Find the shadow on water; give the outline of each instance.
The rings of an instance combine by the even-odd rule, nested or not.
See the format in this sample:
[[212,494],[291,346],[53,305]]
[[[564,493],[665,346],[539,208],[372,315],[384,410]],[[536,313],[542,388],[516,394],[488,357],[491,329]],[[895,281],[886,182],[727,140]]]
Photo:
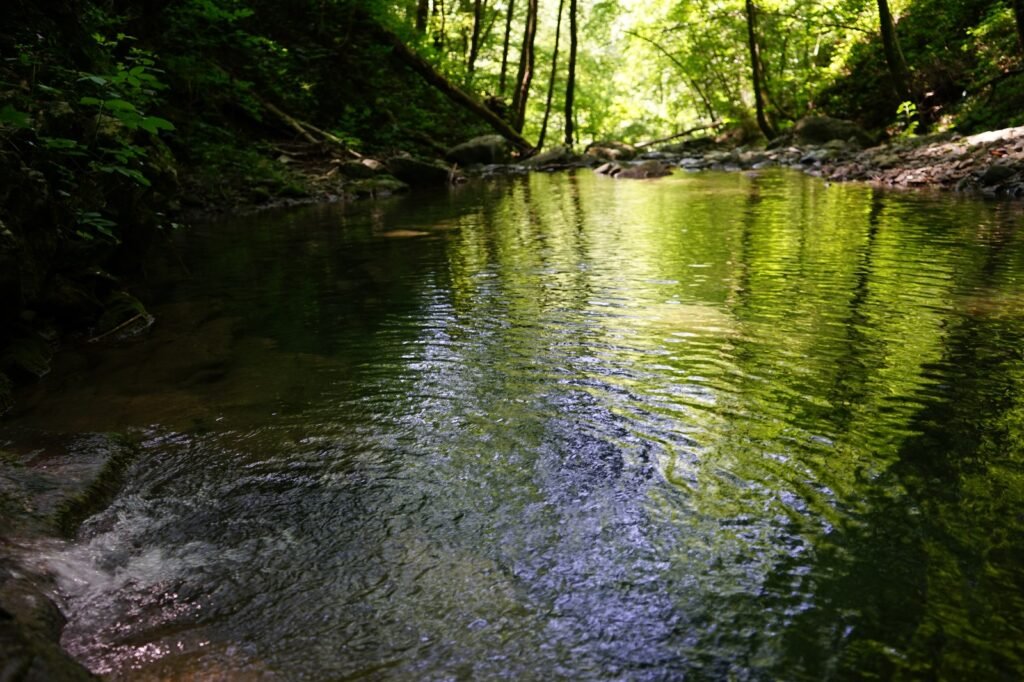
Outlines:
[[182,245],[191,277],[168,277],[158,296],[161,326],[129,348],[72,352],[54,381],[36,389],[0,438],[31,444],[33,432],[138,429],[144,453],[112,507],[90,520],[74,543],[41,545],[31,558],[59,575],[71,616],[64,643],[95,671],[142,680],[216,674],[301,678],[780,679],[1016,677],[1022,670],[1020,465],[1024,247],[1013,207],[881,193],[858,186],[828,188],[802,175],[774,173],[679,175],[656,182],[618,182],[588,174],[526,177],[347,209],[320,207],[206,226]]

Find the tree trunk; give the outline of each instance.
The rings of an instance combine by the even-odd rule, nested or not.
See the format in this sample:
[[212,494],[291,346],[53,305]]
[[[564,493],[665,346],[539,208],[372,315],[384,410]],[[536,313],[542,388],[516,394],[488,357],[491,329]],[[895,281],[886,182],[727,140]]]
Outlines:
[[880,22],[880,29],[886,61],[890,72],[897,95],[904,101],[912,101],[913,97],[910,85],[910,74],[903,54],[900,48],[896,33],[894,21],[887,0],[877,0]]
[[474,0],[473,11],[473,23],[469,54],[467,61],[467,82],[471,83],[475,68],[475,64],[478,56],[483,24],[483,20],[484,0]]
[[557,65],[564,0],[559,0],[558,10],[556,24],[556,33],[552,59],[550,76],[545,107],[545,111],[540,132],[537,143],[537,148],[542,149],[545,141],[547,129],[551,108],[555,81],[556,79]]
[[417,2],[415,27],[418,33],[422,34],[426,32],[430,6],[429,0],[418,0]]
[[570,49],[567,73],[567,80],[565,102],[565,145],[572,148],[574,142],[573,138],[575,126],[574,111],[575,76],[578,41],[577,18],[578,14],[577,7],[577,0],[570,0],[569,12],[570,26]]
[[511,33],[511,29],[514,12],[514,0],[509,0],[507,10],[505,31],[503,44],[501,68],[500,72],[498,96],[503,98],[505,93],[509,48]]
[[505,121],[487,108],[481,103],[449,81],[434,69],[432,65],[410,49],[393,33],[365,17],[368,25],[372,27],[383,43],[391,47],[394,55],[420,76],[429,84],[457,104],[470,111],[486,122],[499,134],[506,138],[521,152],[530,153],[534,150],[533,146]]
[[524,32],[523,48],[521,52],[516,88],[513,97],[513,126],[517,132],[521,132],[525,122],[525,114],[535,63],[535,57],[534,44],[537,26],[538,0],[528,0],[527,14]]
[[756,9],[752,0],[745,0],[745,6],[748,34],[748,43],[750,56],[757,123],[764,136],[770,140],[776,137],[776,132],[767,115],[764,88],[764,71],[760,53],[760,48],[757,37],[756,22]]
[[1013,0],[1013,8],[1016,24],[1019,47],[1022,53],[1024,53],[1024,0]]

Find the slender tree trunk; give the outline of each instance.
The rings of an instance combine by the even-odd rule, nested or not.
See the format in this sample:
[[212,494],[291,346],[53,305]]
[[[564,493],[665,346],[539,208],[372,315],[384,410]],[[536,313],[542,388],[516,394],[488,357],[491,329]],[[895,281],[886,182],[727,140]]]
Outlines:
[[776,132],[767,115],[764,88],[764,71],[760,53],[760,48],[757,37],[756,22],[756,9],[752,0],[745,0],[745,5],[748,34],[748,43],[751,62],[752,78],[757,122],[760,129],[766,138],[772,139],[776,136]]
[[888,0],[877,0],[880,22],[880,29],[886,61],[898,96],[904,101],[913,101],[910,83],[910,76],[908,68],[897,38],[894,21],[889,7]]
[[474,18],[467,66],[468,82],[472,82],[472,78],[475,70],[475,64],[478,56],[483,26],[483,22],[484,0],[474,0],[473,10],[474,14]]
[[574,144],[574,133],[575,129],[574,108],[575,80],[578,37],[577,19],[578,15],[577,0],[570,0],[569,10],[570,30],[570,50],[567,71],[567,79],[565,101],[565,145],[571,148]]
[[525,114],[535,63],[535,55],[534,44],[537,26],[538,0],[528,0],[528,4],[523,46],[521,54],[516,87],[512,102],[514,128],[521,133],[525,122]]
[[1022,53],[1024,53],[1024,0],[1013,0],[1013,8],[1018,36],[1019,47]]
[[433,11],[434,15],[439,15],[440,21],[439,27],[434,37],[434,47],[439,51],[443,51],[447,42],[446,29],[446,9],[444,0],[434,0]]
[[556,33],[551,66],[551,70],[548,87],[544,114],[541,129],[537,143],[537,149],[543,148],[547,130],[551,108],[556,77],[558,56],[564,0],[559,0],[558,10],[556,24]]
[[427,25],[430,8],[430,0],[417,0],[416,13],[416,20],[415,27],[417,31],[422,34],[426,32]]
[[504,97],[505,92],[509,49],[512,23],[514,12],[514,0],[508,0],[505,30],[502,53],[502,58],[499,82],[498,97]]

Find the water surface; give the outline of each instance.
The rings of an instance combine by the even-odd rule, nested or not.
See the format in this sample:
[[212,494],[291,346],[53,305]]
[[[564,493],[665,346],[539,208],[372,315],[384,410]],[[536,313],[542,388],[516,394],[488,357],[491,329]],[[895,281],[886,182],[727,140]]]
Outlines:
[[33,433],[131,432],[143,449],[114,505],[87,523],[75,541],[39,546],[36,557],[59,574],[70,614],[64,645],[96,672],[133,679],[216,677],[303,679],[838,679],[871,677],[1016,679],[1024,675],[1024,244],[1021,211],[1011,205],[835,186],[792,173],[676,175],[656,182],[615,181],[589,174],[534,175],[373,203],[299,209],[204,225],[183,238],[151,297],[159,321],[148,337],[118,349],[85,348],[65,355],[57,375],[26,397],[27,409],[0,433],[10,446],[31,447]]

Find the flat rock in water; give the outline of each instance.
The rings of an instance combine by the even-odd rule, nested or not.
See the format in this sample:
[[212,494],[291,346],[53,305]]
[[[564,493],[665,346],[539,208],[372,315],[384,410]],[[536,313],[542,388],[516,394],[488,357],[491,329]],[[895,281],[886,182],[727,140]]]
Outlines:
[[623,167],[622,170],[613,176],[619,179],[652,179],[671,175],[672,171],[672,167],[668,164],[659,161],[649,160],[636,165]]

